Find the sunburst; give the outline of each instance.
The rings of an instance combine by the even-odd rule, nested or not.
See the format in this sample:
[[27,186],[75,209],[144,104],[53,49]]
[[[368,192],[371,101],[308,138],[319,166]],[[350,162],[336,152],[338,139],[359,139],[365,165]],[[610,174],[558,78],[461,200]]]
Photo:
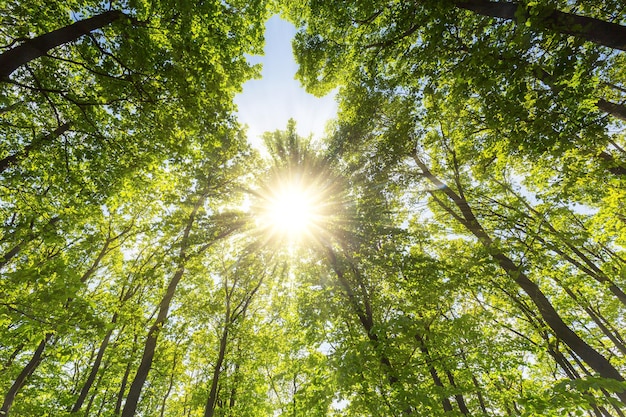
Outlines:
[[286,240],[290,242],[298,242],[312,238],[326,220],[324,191],[312,184],[307,184],[292,178],[274,185],[266,191],[262,197],[262,203],[260,208],[259,225],[272,240]]

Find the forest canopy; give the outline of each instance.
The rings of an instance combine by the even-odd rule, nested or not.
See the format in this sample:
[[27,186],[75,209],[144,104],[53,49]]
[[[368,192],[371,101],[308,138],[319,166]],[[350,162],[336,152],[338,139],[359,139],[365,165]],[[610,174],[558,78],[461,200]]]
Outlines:
[[[624,417],[626,410],[626,7],[622,1],[504,0],[345,1],[239,0],[176,1],[128,0],[107,2],[10,0],[0,5],[0,416],[204,417],[311,416],[559,416]],[[261,74],[247,57],[262,53],[265,21],[276,12],[297,26],[293,46],[300,83],[313,95],[338,90],[339,113],[319,142],[296,134],[296,121],[263,137],[268,158],[250,147],[232,101],[244,82]]]

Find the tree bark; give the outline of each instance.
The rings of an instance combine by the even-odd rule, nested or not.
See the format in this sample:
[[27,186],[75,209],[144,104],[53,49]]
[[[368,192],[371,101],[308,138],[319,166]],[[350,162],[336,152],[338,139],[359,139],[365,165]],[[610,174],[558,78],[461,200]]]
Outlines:
[[[128,382],[131,371],[132,361],[128,361],[120,386],[117,397],[116,402],[114,413],[115,416],[119,416],[121,410],[125,392]],[[133,342],[133,352],[137,344],[137,335],[135,334]]]
[[[463,415],[467,416],[471,415],[468,408],[462,393],[459,392],[454,394],[455,399],[458,405],[460,410]],[[452,387],[458,390],[458,385],[457,387],[453,374],[449,370],[445,370],[449,382]]]
[[226,319],[220,342],[218,357],[214,368],[209,396],[205,408],[204,417],[213,417],[214,415],[217,399],[218,384],[221,373],[221,371],[225,357],[228,338],[229,333],[228,329],[230,324],[230,312],[228,308],[226,314]]
[[[479,222],[466,200],[452,190],[444,183],[431,173],[429,169],[415,153],[414,160],[421,170],[423,175],[436,187],[437,191],[432,191],[431,194],[437,203],[476,237],[481,244],[488,250],[491,256],[513,281],[521,287],[537,308],[542,318],[554,332],[556,336],[566,344],[585,362],[602,377],[616,380],[621,382],[625,380],[617,369],[611,365],[609,361],[581,338],[564,322],[549,300],[537,285],[507,256],[498,248]],[[453,210],[436,197],[436,192],[443,192],[453,203],[457,207],[461,214]],[[626,390],[616,393],[622,402],[626,405]]]
[[[626,50],[626,27],[621,25],[597,19],[559,11],[554,9],[551,10],[537,10],[538,14],[532,18],[533,26],[539,29],[544,29],[567,35],[574,36],[584,40],[614,49]],[[509,20],[517,20],[520,14],[518,10],[521,4],[515,2],[495,2],[487,0],[458,0],[453,3],[458,8],[467,10],[481,15]],[[524,15],[532,15],[533,8],[529,7],[524,11]],[[538,9],[539,5],[534,7]]]
[[617,103],[611,102],[601,98],[596,104],[599,109],[613,116],[622,120],[626,121],[626,106]]
[[30,376],[38,366],[42,359],[43,353],[48,341],[52,338],[53,334],[49,332],[39,344],[32,357],[20,373],[8,391],[4,398],[3,404],[0,410],[0,417],[7,417],[17,394]]
[[[105,350],[108,346],[110,338],[113,332],[113,327],[107,331],[107,332],[99,347],[98,352],[87,379],[83,385],[78,398],[72,407],[70,412],[75,413],[79,411],[88,395],[89,391],[95,380],[103,358]],[[113,317],[112,323],[115,323],[117,318],[117,313]]]
[[[444,390],[445,388],[441,379],[439,376],[437,371],[434,367],[430,353],[428,349],[422,336],[418,334],[415,334],[414,337],[418,343],[420,351],[424,354],[428,368],[430,374],[433,381],[434,385]],[[448,397],[447,397],[442,393],[441,401],[444,412],[449,412],[453,411],[452,405]]]
[[79,21],[64,27],[28,40],[17,46],[1,54],[0,55],[0,79],[6,79],[16,70],[21,66],[31,61],[44,55],[53,48],[75,41],[82,36],[95,30],[100,29],[126,16],[123,12],[116,10],[110,10],[87,19]]

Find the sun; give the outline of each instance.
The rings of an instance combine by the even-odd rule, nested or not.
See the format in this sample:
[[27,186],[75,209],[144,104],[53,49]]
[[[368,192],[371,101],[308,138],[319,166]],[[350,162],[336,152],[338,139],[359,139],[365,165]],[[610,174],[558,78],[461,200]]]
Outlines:
[[286,233],[291,233],[296,234],[305,231],[310,225],[314,217],[314,204],[311,196],[305,190],[295,187],[291,187],[281,191],[273,200],[270,204],[268,212],[270,222],[274,228],[279,229]]
[[285,239],[292,241],[302,240],[312,235],[323,217],[322,211],[321,194],[314,186],[308,186],[294,181],[277,185],[264,196],[265,201],[262,208],[261,223],[262,228],[266,230],[272,238]]

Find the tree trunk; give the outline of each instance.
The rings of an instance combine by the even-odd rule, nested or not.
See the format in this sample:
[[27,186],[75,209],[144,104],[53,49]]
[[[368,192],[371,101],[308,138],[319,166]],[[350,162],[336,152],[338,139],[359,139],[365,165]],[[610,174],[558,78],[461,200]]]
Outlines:
[[[116,402],[114,413],[115,416],[119,416],[121,410],[125,392],[128,382],[131,371],[132,361],[129,360],[126,367],[120,386],[117,397]],[[137,335],[135,334],[133,342],[133,352],[137,344]]]
[[479,401],[479,403],[481,410],[484,415],[488,415],[488,414],[484,398],[482,394],[482,388],[474,374],[472,374],[472,382],[476,390],[476,394]]
[[157,342],[160,331],[164,324],[168,316],[170,305],[175,293],[177,286],[185,272],[185,262],[183,257],[179,263],[178,268],[169,284],[166,292],[160,303],[157,318],[150,328],[147,336],[141,361],[139,367],[131,384],[129,392],[126,398],[126,402],[122,411],[122,417],[134,417],[141,392],[150,370],[156,349]]
[[[618,415],[623,415],[621,408],[618,404],[615,404],[615,399],[606,389],[602,388],[600,390],[606,398],[610,399],[610,402],[612,406],[616,411]],[[586,367],[577,356],[576,353],[570,350],[569,353],[579,367],[583,372],[583,373],[589,377],[592,377],[593,375]]]
[[177,363],[177,351],[174,351],[174,357],[172,363],[172,370],[171,372],[167,390],[162,400],[161,404],[160,417],[164,417],[166,406],[167,400],[169,397],[173,388],[174,384],[176,367]]
[[610,102],[602,98],[597,101],[597,107],[601,110],[615,117],[626,121],[626,106],[616,103]]
[[[577,37],[581,39],[614,49],[626,50],[626,27],[621,25],[593,18],[562,12],[555,9],[550,10],[540,9],[540,6],[534,6],[537,10],[537,16],[533,16],[531,22],[535,28],[548,30],[563,34]],[[456,7],[474,12],[481,15],[509,20],[516,20],[520,17],[529,16],[533,14],[533,7],[528,7],[521,16],[518,10],[520,6],[518,2],[493,2],[489,0],[458,0],[454,2]]]
[[[517,194],[511,187],[503,183],[499,183],[506,191],[515,195],[519,202],[525,206],[531,214],[526,213],[520,210],[516,210],[521,214],[530,218],[534,215],[541,223],[542,227],[546,226],[547,230],[560,240],[561,244],[555,244],[545,239],[541,236],[540,231],[534,233],[533,238],[540,242],[545,246],[561,256],[570,263],[593,279],[607,287],[626,307],[626,293],[605,273],[589,257],[584,254],[582,249],[577,247],[567,237],[563,237],[563,233],[557,230],[550,222],[546,220],[544,213],[539,212],[522,197]],[[569,249],[579,258],[576,260],[562,249],[562,245]],[[613,157],[603,152],[600,156],[604,158],[611,158]],[[606,156],[601,155],[606,154]]]
[[[464,399],[463,395],[459,392],[459,393],[454,394],[455,399],[457,403],[462,414],[467,416],[471,415]],[[449,382],[452,387],[458,390],[453,374],[449,370],[445,370]]]
[[[594,308],[588,305],[588,309],[595,314],[598,319],[621,345],[626,347],[626,342],[622,336],[620,332],[611,322],[611,321],[604,317],[598,308]],[[626,356],[626,351],[624,353]]]
[[21,44],[1,54],[0,55],[0,79],[6,79],[17,69],[21,66],[35,59],[45,55],[50,50],[61,45],[75,41],[82,36],[95,30],[100,29],[126,16],[123,12],[115,10],[111,10],[84,20],[79,21],[64,27],[28,40]]
[[226,319],[220,342],[218,357],[214,368],[210,391],[205,408],[204,417],[213,417],[214,415],[217,399],[217,393],[219,380],[226,352],[227,343],[229,331],[228,330],[230,323],[230,312],[227,308]]
[[626,345],[623,344],[616,335],[612,333],[610,329],[605,326],[601,319],[590,307],[583,305],[583,308],[591,318],[596,325],[601,331],[614,345],[623,355],[626,355]]
[[[372,309],[367,295],[364,291],[364,307],[361,306],[354,290],[343,270],[339,265],[336,255],[332,249],[328,247],[327,252],[332,267],[349,301],[358,317],[361,324],[366,333],[368,338],[376,350],[380,351],[380,339],[374,331],[374,323]],[[398,379],[390,360],[383,352],[379,354],[380,361],[384,368],[389,384],[393,385],[397,383]]]
[[[438,374],[437,370],[435,369],[428,349],[423,338],[419,334],[415,334],[414,337],[418,343],[420,351],[424,354],[428,368],[430,374],[433,381],[434,385],[444,390],[444,386],[441,379]],[[449,412],[453,411],[453,407],[448,397],[442,392],[442,397],[441,401],[444,412]]]
[[[96,396],[96,392],[92,393],[86,406],[84,416],[88,417],[89,416],[91,415],[91,409]],[[97,385],[98,387],[102,380],[104,373],[100,373],[96,382],[96,387]],[[108,386],[103,397],[106,398],[106,394],[108,393]],[[101,401],[101,405],[105,402],[104,398],[103,401]]]
[[20,343],[14,350],[9,357],[5,362],[2,367],[0,371],[0,373],[4,373],[13,363],[18,354],[21,352],[24,347],[24,343]]
[[21,160],[27,157],[33,149],[38,149],[45,143],[59,137],[69,130],[71,124],[66,122],[48,134],[35,139],[21,150],[0,160],[0,173],[4,172],[8,168],[14,165]]
[[[71,409],[72,414],[78,412],[82,406],[95,380],[103,358],[106,349],[109,343],[110,338],[113,332],[113,327],[107,331],[107,332],[99,347],[98,352],[87,379],[83,385],[78,398]],[[117,319],[117,314],[114,314],[112,323],[115,323]]]
[[626,176],[626,167],[611,154],[603,150],[598,156],[601,160],[605,161],[608,165],[608,171],[617,176]]
[[[600,97],[596,103],[597,108],[604,112],[622,120],[626,120],[626,105],[611,102]],[[563,87],[556,86],[553,76],[548,72],[539,66],[535,66],[532,71],[533,75],[539,80],[544,83],[557,93],[561,91]],[[501,59],[507,59],[502,56],[497,56]]]
[[229,401],[229,408],[231,411],[234,407],[236,403],[237,395],[237,386],[240,380],[239,373],[240,366],[239,362],[235,364],[234,376],[233,381],[233,386],[231,390]]
[[[549,300],[537,285],[507,256],[496,246],[491,238],[482,227],[466,200],[453,191],[445,184],[431,173],[426,165],[414,153],[414,159],[425,177],[436,187],[437,191],[431,191],[431,194],[437,203],[476,237],[481,244],[487,249],[492,257],[513,281],[521,287],[535,305],[543,319],[554,332],[556,336],[566,344],[585,362],[602,377],[616,380],[621,382],[625,380],[617,369],[611,365],[609,361],[581,338],[564,322]],[[461,213],[459,214],[446,205],[436,196],[436,192],[443,192],[451,200]],[[625,405],[626,403],[626,391],[622,390],[616,394]]]
[[151,367],[155,352],[159,334],[168,316],[170,305],[180,281],[184,274],[186,263],[188,259],[187,250],[190,244],[190,234],[192,229],[198,212],[204,203],[208,194],[204,193],[198,199],[187,221],[181,242],[177,268],[175,273],[168,285],[166,292],[159,305],[159,309],[156,320],[149,329],[145,344],[141,361],[139,367],[131,384],[122,412],[121,417],[132,417],[135,415],[140,396]]
[[17,394],[30,376],[34,371],[42,360],[42,356],[45,348],[48,342],[52,337],[53,333],[47,333],[43,340],[39,344],[33,355],[16,379],[5,396],[3,404],[0,410],[0,417],[6,417],[9,415],[9,411],[14,401]]

